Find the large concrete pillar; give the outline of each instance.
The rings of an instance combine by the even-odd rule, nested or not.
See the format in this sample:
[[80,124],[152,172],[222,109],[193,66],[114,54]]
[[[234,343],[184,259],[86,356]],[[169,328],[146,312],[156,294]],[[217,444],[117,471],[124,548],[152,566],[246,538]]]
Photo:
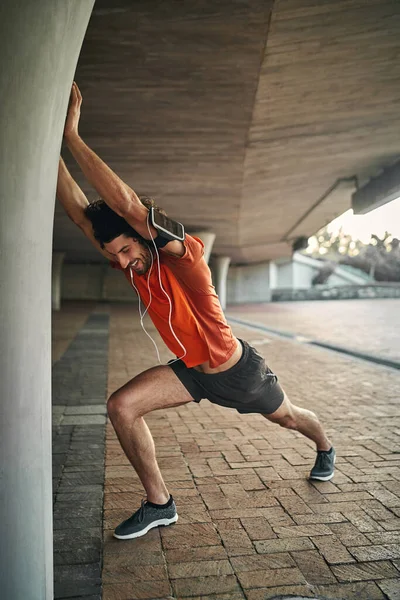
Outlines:
[[65,255],[65,252],[53,252],[52,267],[52,309],[58,311],[60,310],[61,304],[61,277],[62,267]]
[[48,600],[53,599],[52,542],[51,386],[51,274],[53,218],[58,159],[70,89],[81,45],[93,5],[93,0],[3,0],[0,4],[0,129],[1,133],[0,144],[0,338],[1,342],[0,381],[0,596],[6,600]]
[[208,265],[212,249],[216,236],[216,234],[208,231],[198,231],[191,233],[191,235],[200,238],[204,245],[204,257]]
[[216,291],[218,295],[222,308],[225,309],[226,307],[226,299],[227,295],[226,291],[227,287],[227,276],[229,268],[230,262],[230,257],[217,256],[213,258],[213,270],[215,277],[215,283]]

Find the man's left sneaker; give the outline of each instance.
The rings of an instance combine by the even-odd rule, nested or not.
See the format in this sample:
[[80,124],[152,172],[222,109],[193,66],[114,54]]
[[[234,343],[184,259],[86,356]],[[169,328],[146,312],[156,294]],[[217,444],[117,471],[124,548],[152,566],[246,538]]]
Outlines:
[[121,539],[131,539],[143,536],[151,529],[160,526],[166,526],[176,522],[178,520],[178,516],[175,503],[171,496],[167,504],[162,506],[158,506],[146,501],[142,501],[141,507],[128,519],[118,525],[114,532],[114,537]]
[[316,461],[314,466],[310,474],[310,479],[318,480],[323,481],[327,481],[333,478],[334,474],[334,467],[336,456],[335,450],[332,446],[329,451],[318,451]]

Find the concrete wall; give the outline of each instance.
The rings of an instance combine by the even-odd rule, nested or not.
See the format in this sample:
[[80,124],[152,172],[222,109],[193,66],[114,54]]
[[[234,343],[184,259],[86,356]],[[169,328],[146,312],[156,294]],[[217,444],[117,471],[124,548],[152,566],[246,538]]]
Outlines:
[[0,55],[1,59],[0,94],[0,198],[1,208],[0,231],[0,338],[1,342],[0,379],[0,596],[6,600],[49,600],[53,598],[52,541],[51,389],[51,274],[53,218],[58,159],[70,89],[81,45],[94,0],[36,0],[4,0],[0,4]]
[[269,284],[269,262],[260,264],[248,266],[231,266],[228,271],[227,290],[227,304],[233,304],[251,302],[269,301],[271,296],[271,292]]
[[61,297],[65,300],[86,300],[109,301],[137,302],[137,297],[135,292],[126,279],[122,272],[111,268],[108,264],[70,264],[66,263],[63,267],[61,279]]
[[102,300],[102,295],[103,283],[106,267],[100,264],[64,264],[61,279],[62,299],[72,300]]
[[291,261],[287,261],[281,262],[277,261],[278,271],[277,283],[277,287],[292,287],[293,283],[293,265]]
[[[290,261],[286,259],[276,261],[277,273],[275,289],[307,289],[312,287],[312,281],[323,266],[323,262],[317,260],[299,253],[295,253]],[[371,281],[366,275],[360,272],[359,276],[356,270],[351,271],[340,265],[336,265],[335,271],[329,278],[327,285],[334,286],[358,284],[362,285]]]
[[400,284],[386,283],[377,283],[375,284],[351,285],[329,286],[319,286],[307,289],[276,289],[272,291],[272,301],[301,301],[324,300],[364,299],[385,298],[400,298]]

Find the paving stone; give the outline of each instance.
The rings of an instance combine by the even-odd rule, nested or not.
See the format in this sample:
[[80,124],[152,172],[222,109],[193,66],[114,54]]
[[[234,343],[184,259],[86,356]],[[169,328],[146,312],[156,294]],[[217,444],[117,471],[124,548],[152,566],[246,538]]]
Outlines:
[[354,558],[348,551],[346,548],[334,534],[330,536],[317,536],[311,538],[313,542],[329,565],[334,564],[349,563],[354,562]]
[[166,549],[201,546],[214,546],[220,544],[220,538],[212,525],[208,523],[197,523],[199,524],[187,525],[183,525],[177,524],[171,527],[161,529],[163,545]]
[[368,546],[350,547],[349,550],[354,557],[360,562],[369,561],[376,561],[390,559],[395,559],[400,558],[400,540],[398,540],[396,544],[380,545]]
[[384,593],[387,596],[388,600],[400,600],[400,578],[395,578],[397,579],[392,579],[382,580],[378,582],[379,587]]
[[90,472],[68,472],[64,471],[63,474],[62,481],[64,485],[73,486],[99,484],[103,487],[104,478],[104,474],[102,470],[94,470],[94,469]]
[[283,515],[286,520],[288,516],[285,514],[283,509],[279,507],[263,508],[249,508],[244,507],[242,508],[238,508],[222,510],[210,510],[210,515],[213,520],[217,521],[223,519],[232,518],[265,517],[268,521],[271,519],[275,520],[278,517],[283,517]]
[[138,556],[150,553],[162,553],[162,549],[160,533],[160,529],[154,528],[146,534],[146,536],[134,539],[122,540],[124,541],[119,540],[113,536],[112,531],[104,531],[103,548],[104,557],[110,554],[131,554],[133,553]]
[[53,519],[53,530],[61,530],[66,529],[71,530],[75,529],[76,530],[84,529],[88,527],[92,528],[97,526],[99,522],[99,516],[95,515],[96,516],[81,518],[69,518],[65,516],[60,519]]
[[204,561],[186,562],[181,562],[178,564],[170,564],[168,568],[168,572],[171,579],[177,579],[191,577],[197,577],[216,576],[233,574],[232,566],[228,560],[216,560],[210,561],[202,560]]
[[330,502],[358,502],[362,500],[367,500],[372,498],[371,494],[366,491],[361,491],[357,492],[338,492],[335,494],[330,495],[327,499]]
[[179,579],[172,580],[172,584],[175,595],[179,597],[199,595],[201,597],[212,594],[231,593],[235,593],[242,592],[235,576],[233,575],[222,575],[220,576],[198,577]]
[[247,534],[252,541],[257,540],[263,540],[276,538],[277,536],[268,522],[264,517],[254,518],[244,518],[240,520]]
[[[309,514],[314,511],[302,500],[298,497],[287,496],[279,498],[279,502],[288,513],[292,516],[302,514]],[[313,510],[315,506],[324,506],[322,505],[312,505]],[[333,510],[325,512],[334,512]]]
[[302,538],[298,537],[296,538],[290,538],[274,539],[263,541],[255,541],[254,545],[258,553],[262,554],[265,553],[269,554],[274,553],[289,552],[293,551],[314,549],[314,545],[308,537]]
[[240,591],[235,592],[231,592],[227,594],[216,594],[196,596],[184,596],[186,597],[178,596],[176,600],[245,600],[244,594]]
[[198,562],[213,560],[223,560],[227,558],[227,554],[226,549],[222,545],[216,546],[208,546],[174,549],[166,550],[166,559],[168,564],[171,565],[175,563],[185,562],[185,561],[189,562],[200,561]]
[[171,589],[168,580],[164,580],[160,581],[140,581],[132,583],[112,584],[103,584],[103,596],[102,600],[153,600],[158,599],[163,600],[171,597],[170,594]]
[[245,590],[252,588],[263,587],[275,587],[281,585],[288,585],[302,583],[306,583],[304,576],[298,568],[285,568],[281,569],[252,571],[241,571],[236,574],[242,586]]
[[363,533],[378,531],[382,530],[382,527],[372,518],[368,515],[362,510],[352,511],[354,510],[348,511],[347,509],[343,509],[343,514],[350,522],[354,524],[359,531]]
[[400,535],[398,531],[380,531],[382,532],[371,533],[367,533],[366,536],[372,544],[383,544],[381,545],[390,544],[396,544],[400,543]]
[[232,557],[230,561],[236,573],[243,571],[272,570],[270,569],[282,569],[290,567],[296,567],[296,565],[290,554],[286,552],[271,554]]
[[388,490],[375,489],[371,491],[371,495],[373,496],[382,503],[382,505],[388,508],[395,507],[400,507],[400,497]]
[[105,403],[100,404],[92,404],[77,406],[69,406],[65,407],[64,414],[65,415],[105,415],[107,410]]
[[188,507],[182,508],[180,505],[179,510],[179,520],[180,524],[200,523],[207,522],[211,522],[211,518],[208,511],[204,508],[192,508]]
[[102,539],[102,530],[98,527],[94,528],[86,528],[82,530],[55,530],[53,535],[54,543],[54,547],[59,550],[66,551],[85,546],[97,549],[101,547]]
[[57,504],[68,504],[85,505],[96,506],[102,502],[103,496],[103,490],[98,488],[93,491],[80,493],[79,488],[75,488],[73,492],[57,492],[56,500]]
[[326,503],[320,504],[312,504],[309,512],[313,512],[318,514],[335,513],[341,513],[347,516],[351,511],[355,513],[360,512],[360,508],[358,503],[352,502],[333,502],[331,501]]
[[83,494],[93,494],[101,498],[103,497],[103,485],[97,484],[92,484],[84,485],[86,484],[74,485],[69,484],[71,483],[66,483],[62,477],[58,487],[57,493],[58,498],[59,497],[70,493],[82,495]]
[[102,574],[103,583],[108,584],[113,583],[117,584],[122,583],[129,583],[133,581],[159,581],[168,579],[165,563],[161,561],[155,564],[149,564],[142,561],[137,561],[135,556],[129,555],[109,555],[104,557],[103,569]]
[[340,599],[349,600],[386,600],[376,583],[370,582],[355,582],[357,583],[344,584],[313,586],[314,592],[318,598],[323,598],[327,600],[336,600]]
[[[264,490],[262,491],[254,491],[248,492],[248,496],[245,503],[243,501],[243,505],[249,508],[252,507],[256,508],[273,507],[280,507],[277,499],[272,494]],[[233,502],[231,497],[231,505],[236,507],[236,503]]]
[[253,544],[247,535],[244,529],[237,531],[227,531],[225,530],[219,531],[221,538],[229,556],[237,556],[245,554],[253,554],[254,552]]
[[93,517],[97,517],[96,525],[101,524],[102,510],[101,506],[91,507],[83,506],[78,506],[78,507],[73,504],[62,504],[60,508],[56,503],[53,510],[53,517],[55,521],[59,521],[64,518],[69,519],[84,519]]
[[388,531],[391,531],[400,530],[400,518],[396,517],[394,517],[394,518],[383,521],[379,524],[383,527],[382,528]]
[[257,589],[250,589],[246,590],[246,596],[247,600],[275,600],[287,598],[291,600],[300,600],[303,598],[315,598],[313,591],[307,585],[289,585],[287,586],[271,587],[267,588],[265,587]]
[[325,513],[323,514],[311,514],[293,515],[293,519],[298,525],[315,524],[325,524],[345,522],[348,520],[340,513]]
[[287,527],[273,527],[274,532],[281,538],[309,537],[314,536],[321,536],[332,535],[332,531],[327,526],[323,525],[314,525],[302,525]]
[[291,555],[304,576],[307,582],[311,584],[319,584],[336,583],[336,580],[332,572],[322,557],[317,550],[309,550],[307,551],[295,551],[291,553]]
[[75,596],[82,596],[99,593],[101,584],[100,575],[100,566],[95,564],[81,565],[55,566],[54,571],[54,595],[55,599],[67,598]]
[[54,565],[68,565],[89,564],[96,563],[100,565],[102,551],[101,547],[95,548],[90,544],[86,545],[82,544],[79,548],[75,548],[69,551],[65,551],[61,548],[54,548]]
[[367,537],[360,532],[352,523],[345,522],[343,523],[333,523],[328,526],[334,534],[335,533],[339,539],[346,547],[353,546],[359,546],[368,545],[369,541]]
[[332,566],[332,570],[339,581],[350,581],[388,579],[398,577],[398,572],[394,566],[388,561],[380,561],[378,562],[367,562],[348,565],[342,565]]

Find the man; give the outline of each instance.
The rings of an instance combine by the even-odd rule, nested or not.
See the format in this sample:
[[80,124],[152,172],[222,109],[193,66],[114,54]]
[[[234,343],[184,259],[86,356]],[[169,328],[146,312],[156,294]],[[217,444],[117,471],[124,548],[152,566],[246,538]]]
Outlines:
[[299,431],[316,443],[317,459],[309,477],[325,481],[333,478],[335,452],[315,414],[292,404],[282,390],[275,376],[255,349],[244,341],[236,339],[226,321],[213,287],[209,270],[203,258],[203,243],[187,234],[184,241],[162,239],[149,221],[148,200],[146,207],[133,190],[120,179],[80,138],[78,128],[82,97],[74,82],[64,134],[69,149],[86,177],[103,199],[90,205],[60,159],[57,195],[68,215],[83,231],[100,252],[122,271],[139,295],[162,338],[171,351],[179,358],[166,365],[156,366],[140,374],[110,396],[107,406],[109,416],[124,451],[138,475],[146,492],[146,499],[139,510],[116,528],[114,535],[121,539],[140,537],[153,527],[175,523],[178,518],[175,504],[167,489],[157,464],[153,439],[142,416],[153,410],[171,407],[206,398],[219,405],[235,408],[241,413],[258,413],[283,427]]

